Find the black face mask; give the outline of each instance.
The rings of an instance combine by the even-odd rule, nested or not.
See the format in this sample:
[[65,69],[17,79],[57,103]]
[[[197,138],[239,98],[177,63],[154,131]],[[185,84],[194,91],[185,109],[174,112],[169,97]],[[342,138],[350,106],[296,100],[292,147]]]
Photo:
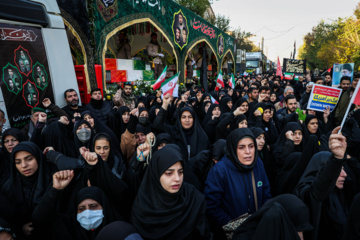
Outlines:
[[139,123],[143,125],[147,125],[149,122],[149,117],[139,117],[138,122],[139,120]]

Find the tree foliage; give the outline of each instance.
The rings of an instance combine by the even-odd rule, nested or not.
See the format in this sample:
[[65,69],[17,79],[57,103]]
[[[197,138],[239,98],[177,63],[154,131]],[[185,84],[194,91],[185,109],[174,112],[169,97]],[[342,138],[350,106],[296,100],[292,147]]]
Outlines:
[[308,68],[312,70],[317,68],[320,69],[326,69],[330,67],[335,63],[346,63],[355,62],[355,69],[360,70],[360,42],[359,38],[360,30],[360,2],[354,12],[355,18],[354,16],[344,19],[340,18],[330,23],[326,23],[323,21],[313,28],[311,32],[305,35],[303,44],[299,50],[299,58],[308,60],[307,61]]
[[251,36],[254,36],[249,32],[243,31],[239,26],[238,28],[233,31],[232,31],[230,35],[236,39],[236,45],[237,49],[241,49],[246,51],[249,52],[255,52],[260,51],[259,47],[256,46],[250,39]]
[[215,0],[174,0],[174,1],[183,6],[187,8],[196,14],[203,18],[206,11],[210,6],[213,2]]
[[230,18],[224,15],[218,14],[217,13],[216,17],[211,17],[207,19],[206,20],[210,22],[210,23],[218,28],[223,31],[226,32],[230,30]]

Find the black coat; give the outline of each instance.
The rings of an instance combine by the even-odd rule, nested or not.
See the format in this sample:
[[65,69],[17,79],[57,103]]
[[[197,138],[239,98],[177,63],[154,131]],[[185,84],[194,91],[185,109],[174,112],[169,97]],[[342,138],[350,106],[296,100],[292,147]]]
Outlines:
[[[11,157],[11,175],[7,182],[2,187],[0,193],[8,202],[6,206],[0,206],[0,213],[7,212],[12,214],[9,216],[4,216],[12,225],[19,236],[25,237],[22,233],[22,226],[27,223],[32,222],[34,230],[29,237],[23,239],[42,239],[48,234],[47,229],[42,227],[36,220],[35,213],[51,182],[51,173],[42,152],[34,143],[25,141],[20,143],[13,149]],[[14,159],[18,151],[25,151],[31,154],[35,158],[38,165],[37,171],[31,176],[27,177],[21,174],[16,168]]]
[[[310,210],[311,222],[314,228],[309,234],[304,236],[307,239],[313,240],[322,239],[341,239],[348,215],[349,202],[350,203],[357,190],[357,185],[359,173],[359,162],[355,159],[336,159],[330,152],[319,152],[313,156],[294,191],[295,194],[306,203]],[[345,171],[348,175],[344,184],[344,188],[340,190],[335,185],[343,166]]]

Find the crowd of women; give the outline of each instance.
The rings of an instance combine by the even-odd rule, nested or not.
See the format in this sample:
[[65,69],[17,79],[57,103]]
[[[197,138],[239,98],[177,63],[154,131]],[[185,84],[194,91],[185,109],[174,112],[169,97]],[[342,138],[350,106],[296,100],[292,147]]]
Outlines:
[[[284,81],[270,74],[251,77],[238,77],[236,87],[219,89],[213,83],[209,92],[203,92],[201,87],[189,83],[176,99],[169,95],[149,94],[145,97],[137,97],[135,107],[115,105],[105,123],[90,111],[77,112],[74,116],[64,116],[47,120],[46,127],[38,122],[33,130],[39,132],[30,141],[20,130],[13,128],[7,129],[2,135],[3,142],[0,164],[0,239],[108,239],[255,239],[313,240],[322,239],[359,239],[360,168],[359,160],[360,112],[356,107],[341,131],[334,121],[333,113],[306,110],[306,104],[298,104],[307,94],[306,82]],[[299,105],[302,110],[294,111]],[[280,103],[280,111],[275,110]],[[42,126],[40,133],[37,127]]]

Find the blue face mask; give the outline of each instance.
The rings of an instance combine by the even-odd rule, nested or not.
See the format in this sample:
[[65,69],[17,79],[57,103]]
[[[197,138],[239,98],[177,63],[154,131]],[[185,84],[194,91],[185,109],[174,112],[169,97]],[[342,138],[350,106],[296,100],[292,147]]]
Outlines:
[[83,228],[89,231],[90,230],[95,229],[100,226],[100,225],[102,222],[104,217],[103,212],[103,210],[86,210],[78,214],[77,215],[77,220]]

